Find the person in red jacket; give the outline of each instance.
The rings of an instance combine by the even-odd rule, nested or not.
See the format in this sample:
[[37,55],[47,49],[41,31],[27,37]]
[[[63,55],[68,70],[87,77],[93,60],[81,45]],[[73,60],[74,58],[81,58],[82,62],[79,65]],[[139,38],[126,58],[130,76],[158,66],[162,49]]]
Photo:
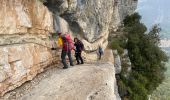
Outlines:
[[61,56],[62,62],[64,66],[63,69],[67,69],[68,67],[68,66],[66,62],[66,54],[68,56],[70,64],[70,66],[74,66],[73,63],[71,55],[71,51],[72,49],[71,45],[67,39],[66,39],[65,35],[63,36],[62,37],[63,44]]

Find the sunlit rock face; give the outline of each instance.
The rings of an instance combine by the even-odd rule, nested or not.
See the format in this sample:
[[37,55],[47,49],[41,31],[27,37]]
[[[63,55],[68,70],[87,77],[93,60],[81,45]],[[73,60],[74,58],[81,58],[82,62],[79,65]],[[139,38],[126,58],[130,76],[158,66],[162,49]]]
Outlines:
[[18,100],[121,100],[120,98],[115,91],[116,89],[115,85],[116,83],[114,68],[112,64],[104,63],[106,64],[101,64],[97,66],[93,64],[89,64],[79,65],[75,67],[71,68],[66,71],[63,71],[58,75],[53,74],[50,78],[51,79],[47,79],[40,82],[39,86],[36,86],[33,90],[28,93],[24,95]]
[[51,47],[50,42],[48,38],[48,34],[49,32],[53,32],[53,18],[52,14],[42,3],[37,0],[1,0],[0,7],[1,5],[0,14],[0,68],[0,95],[2,95],[6,92],[11,90],[14,89],[19,86],[23,83],[35,77],[36,75],[44,70],[44,68],[50,65],[54,62],[60,61],[59,60],[59,58],[56,52],[51,51],[50,48]]
[[18,34],[16,33],[24,34],[28,33],[45,34],[47,30],[48,31],[52,31],[53,29],[53,19],[52,15],[48,10],[42,3],[37,0],[1,0],[0,7],[1,5],[0,14],[3,16],[0,16],[0,34]]
[[[137,1],[135,0],[47,0],[47,2],[45,3],[49,8],[52,11],[57,15],[63,18],[67,21],[70,26],[70,30],[74,33],[76,33],[76,36],[82,35],[81,36],[83,40],[87,42],[85,42],[84,42],[87,46],[86,50],[90,51],[95,50],[97,49],[95,48],[99,46],[98,45],[102,45],[105,48],[107,45],[107,41],[108,35],[110,31],[115,31],[118,27],[122,21],[125,16],[129,14],[132,14],[136,8],[137,4]],[[96,46],[96,42],[97,40],[97,46]],[[88,45],[88,43],[86,43],[89,42],[90,45]],[[91,46],[91,45],[95,45],[95,46]]]
[[44,70],[44,68],[50,65],[59,63],[59,57],[56,52],[52,52],[47,48],[34,44],[24,44],[22,45],[15,45],[3,47],[0,47],[0,87],[0,95],[2,95],[6,92],[12,90],[21,85],[25,82],[29,80],[32,80],[36,75]]
[[[32,79],[39,73],[43,71],[45,67],[49,66],[54,63],[60,62],[59,51],[51,51],[50,49],[52,46],[51,41],[49,38],[49,33],[59,31],[63,33],[74,33],[70,35],[76,36],[81,39],[84,44],[85,48],[87,52],[95,51],[100,44],[104,49],[107,46],[109,33],[113,30],[115,31],[120,24],[123,18],[128,14],[132,13],[136,7],[137,1],[135,0],[46,0],[47,2],[42,3],[43,0],[1,0],[0,7],[1,7],[0,12],[0,60],[0,95],[2,95],[8,91],[12,90],[19,86],[25,82]],[[89,57],[89,54],[85,54],[87,61]],[[91,57],[97,58],[96,53]]]

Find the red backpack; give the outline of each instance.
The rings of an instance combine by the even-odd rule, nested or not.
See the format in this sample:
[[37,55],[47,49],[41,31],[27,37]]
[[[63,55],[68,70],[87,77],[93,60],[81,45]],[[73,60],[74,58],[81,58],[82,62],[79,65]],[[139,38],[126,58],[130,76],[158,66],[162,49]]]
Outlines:
[[70,34],[66,34],[65,36],[66,42],[63,43],[63,49],[66,51],[70,50],[70,51],[74,49],[74,45],[73,41],[70,36]]

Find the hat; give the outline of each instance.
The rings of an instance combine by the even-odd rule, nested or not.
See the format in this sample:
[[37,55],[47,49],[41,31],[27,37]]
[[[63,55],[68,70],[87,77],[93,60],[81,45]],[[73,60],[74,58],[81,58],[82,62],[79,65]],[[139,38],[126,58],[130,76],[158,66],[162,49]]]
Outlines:
[[57,30],[57,34],[60,35],[63,33],[58,31]]

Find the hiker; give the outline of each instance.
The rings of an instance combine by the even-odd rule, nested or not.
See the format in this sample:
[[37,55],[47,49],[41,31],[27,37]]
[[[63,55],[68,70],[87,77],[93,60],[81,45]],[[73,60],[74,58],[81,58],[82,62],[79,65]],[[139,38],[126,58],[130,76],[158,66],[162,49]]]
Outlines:
[[[79,64],[84,64],[83,58],[82,58],[81,54],[84,48],[84,44],[77,38],[74,38],[74,43],[75,41],[74,45],[75,47],[74,51],[75,49],[75,55],[77,63],[77,66]],[[81,60],[81,63],[80,62]]]
[[97,52],[99,57],[99,60],[101,60],[101,58],[104,53],[102,48],[99,44]]
[[70,66],[74,66],[73,63],[71,55],[71,51],[74,47],[74,45],[71,39],[69,34],[65,34],[61,36],[62,38],[62,43],[63,47],[62,45],[62,51],[61,56],[62,62],[64,66],[63,69],[67,69],[68,67],[67,63],[66,62],[66,54],[68,56],[70,64]]

